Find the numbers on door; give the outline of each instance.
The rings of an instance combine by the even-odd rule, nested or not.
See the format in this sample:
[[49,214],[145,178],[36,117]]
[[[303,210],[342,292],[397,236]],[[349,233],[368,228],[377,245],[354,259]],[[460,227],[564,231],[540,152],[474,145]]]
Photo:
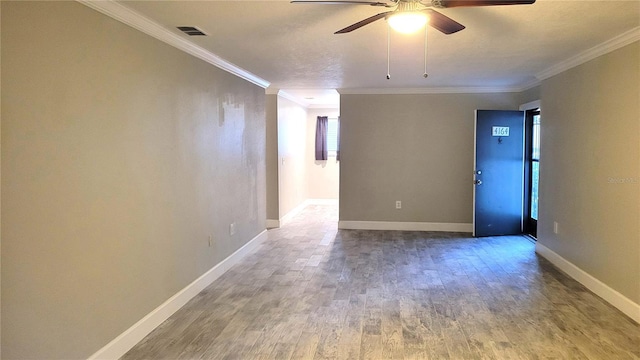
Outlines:
[[509,136],[509,127],[495,126],[493,126],[492,129],[492,136],[504,137]]

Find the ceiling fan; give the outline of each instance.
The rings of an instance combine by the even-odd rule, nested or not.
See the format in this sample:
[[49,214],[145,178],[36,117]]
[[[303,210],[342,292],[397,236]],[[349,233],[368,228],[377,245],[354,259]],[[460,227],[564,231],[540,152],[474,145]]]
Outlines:
[[390,25],[396,29],[392,22],[396,22],[402,25],[408,25],[412,16],[417,22],[412,29],[407,29],[406,32],[416,31],[424,26],[428,19],[429,25],[445,34],[451,34],[463,30],[465,26],[431,8],[471,7],[478,6],[513,5],[533,4],[536,0],[423,0],[429,3],[425,3],[419,0],[392,0],[389,2],[367,1],[347,0],[294,0],[290,3],[299,4],[351,4],[377,6],[396,9],[377,14],[353,24],[335,32],[335,34],[342,34],[351,32],[364,26],[383,18],[387,18],[390,22]]

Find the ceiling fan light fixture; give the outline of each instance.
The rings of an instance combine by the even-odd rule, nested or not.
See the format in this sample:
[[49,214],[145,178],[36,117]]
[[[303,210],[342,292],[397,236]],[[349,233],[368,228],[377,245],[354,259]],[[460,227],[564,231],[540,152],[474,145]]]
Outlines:
[[422,12],[416,11],[411,12],[397,12],[388,17],[389,24],[394,30],[404,34],[412,34],[418,31],[424,27],[429,20],[426,14]]

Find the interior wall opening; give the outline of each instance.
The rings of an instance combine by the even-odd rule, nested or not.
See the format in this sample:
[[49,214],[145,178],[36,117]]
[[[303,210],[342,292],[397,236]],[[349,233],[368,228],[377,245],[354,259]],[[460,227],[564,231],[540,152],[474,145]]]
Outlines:
[[524,228],[524,233],[534,238],[537,238],[537,226],[539,209],[538,204],[540,165],[540,130],[541,114],[539,106],[538,108],[527,110],[525,120],[525,187]]

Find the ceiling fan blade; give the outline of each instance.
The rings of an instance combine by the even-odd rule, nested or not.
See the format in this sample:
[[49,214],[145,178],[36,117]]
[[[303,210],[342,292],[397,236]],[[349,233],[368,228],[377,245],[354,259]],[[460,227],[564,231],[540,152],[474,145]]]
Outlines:
[[425,10],[429,16],[429,25],[440,31],[445,34],[451,34],[465,29],[465,26],[446,16],[434,10],[429,9]]
[[376,15],[375,15],[363,20],[349,26],[334,33],[335,34],[341,34],[350,32],[369,24],[380,19],[381,19],[394,12],[395,11],[389,11],[387,12],[380,13]]
[[457,7],[465,7],[486,6],[509,5],[520,5],[533,4],[537,0],[432,0],[432,4],[436,7],[446,8]]
[[328,0],[294,0],[290,2],[293,4],[312,4],[335,5],[363,5],[378,6],[391,7],[396,5],[394,4],[387,3],[383,2],[369,1],[345,0],[332,0],[334,1]]

